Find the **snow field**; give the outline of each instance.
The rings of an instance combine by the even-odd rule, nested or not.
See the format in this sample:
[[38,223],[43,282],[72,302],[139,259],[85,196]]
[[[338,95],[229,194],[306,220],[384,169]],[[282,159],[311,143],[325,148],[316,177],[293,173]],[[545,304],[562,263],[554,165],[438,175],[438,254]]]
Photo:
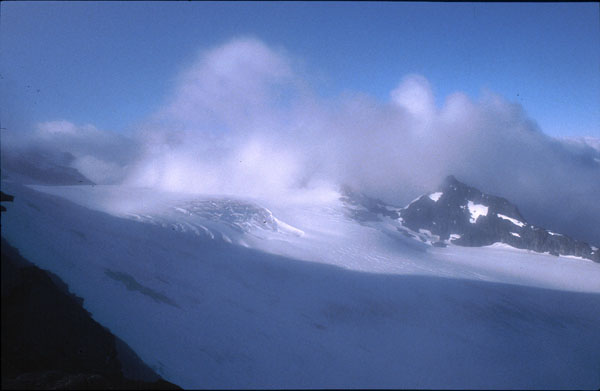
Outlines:
[[[597,364],[600,360],[600,267],[592,262],[536,254],[499,246],[484,248],[433,248],[404,237],[389,221],[361,225],[346,216],[335,196],[326,192],[284,203],[271,200],[247,200],[260,208],[227,221],[211,220],[213,214],[188,214],[176,209],[189,200],[189,196],[164,194],[144,195],[144,190],[109,187],[58,187],[42,189],[59,197],[3,182],[3,191],[17,196],[2,219],[3,234],[27,259],[61,276],[73,292],[85,298],[85,306],[95,318],[128,343],[149,364],[169,380],[188,388],[597,388],[600,378]],[[260,207],[272,213],[275,230],[251,216],[263,216]],[[127,279],[114,276],[128,276],[136,281],[138,289],[128,289]]]

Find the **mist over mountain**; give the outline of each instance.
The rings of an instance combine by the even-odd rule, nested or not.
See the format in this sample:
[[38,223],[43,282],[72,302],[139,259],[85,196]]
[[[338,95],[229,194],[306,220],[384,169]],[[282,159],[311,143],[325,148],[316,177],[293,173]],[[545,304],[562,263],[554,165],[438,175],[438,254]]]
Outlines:
[[[575,240],[567,236],[528,223],[520,213],[518,207],[501,197],[484,193],[459,181],[453,176],[449,176],[437,187],[437,191],[422,195],[403,208],[394,208],[372,199],[349,192],[351,203],[363,206],[368,214],[375,214],[375,220],[380,220],[377,216],[387,216],[401,224],[397,228],[408,237],[423,241],[437,247],[445,247],[449,244],[474,247],[502,244],[521,249],[554,255],[581,257],[600,263],[600,253],[596,246],[600,241],[590,244]],[[360,210],[359,217],[366,211]]]
[[240,37],[201,53],[176,79],[171,93],[157,112],[128,134],[118,134],[89,125],[76,125],[65,119],[41,123],[34,129],[2,131],[2,155],[32,148],[57,155],[68,153],[75,157],[68,165],[94,183],[121,183],[189,193],[221,193],[279,197],[302,188],[349,185],[369,195],[396,204],[404,204],[440,183],[447,175],[454,174],[483,191],[511,199],[529,221],[589,242],[600,237],[600,207],[596,200],[600,190],[600,152],[592,137],[583,142],[556,139],[546,135],[526,113],[523,107],[488,91],[475,100],[459,91],[448,96],[436,106],[434,88],[423,75],[407,75],[391,90],[389,100],[381,101],[361,92],[350,91],[339,97],[323,98],[317,92],[299,61],[282,48],[270,46],[254,37]]
[[600,389],[600,55],[600,3],[317,2],[2,2],[0,6],[0,193],[2,260],[2,388],[371,389]]

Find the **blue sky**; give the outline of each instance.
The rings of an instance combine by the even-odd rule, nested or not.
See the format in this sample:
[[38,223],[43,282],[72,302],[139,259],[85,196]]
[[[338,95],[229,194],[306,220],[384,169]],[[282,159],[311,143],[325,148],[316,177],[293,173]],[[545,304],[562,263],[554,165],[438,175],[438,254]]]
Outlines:
[[323,96],[336,96],[346,91],[359,91],[385,100],[406,74],[419,73],[431,82],[439,105],[451,92],[462,91],[476,99],[483,90],[490,90],[521,104],[544,132],[553,136],[600,136],[600,12],[598,3],[511,4],[348,2],[306,3],[104,2],[1,2],[1,23],[2,127],[26,127],[39,121],[66,120],[81,124],[90,123],[101,129],[124,131],[158,110],[174,86],[174,79],[192,60],[200,50],[212,48],[240,36],[253,36],[274,47],[285,49],[289,55],[301,62],[311,82]]

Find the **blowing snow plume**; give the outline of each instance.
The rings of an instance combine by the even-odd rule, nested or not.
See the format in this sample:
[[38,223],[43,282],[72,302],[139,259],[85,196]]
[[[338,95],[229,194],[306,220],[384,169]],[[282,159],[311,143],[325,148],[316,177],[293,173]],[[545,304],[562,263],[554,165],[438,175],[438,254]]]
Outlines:
[[61,134],[61,143],[43,142],[44,147],[70,152],[78,158],[72,165],[97,182],[123,179],[121,183],[180,192],[281,197],[300,189],[348,185],[366,194],[402,206],[416,196],[436,187],[449,173],[484,191],[505,197],[518,205],[528,221],[593,242],[600,238],[600,208],[596,202],[600,190],[600,152],[587,142],[575,143],[558,140],[545,135],[519,106],[491,93],[485,93],[475,102],[460,91],[448,96],[441,107],[436,107],[433,90],[424,76],[408,74],[391,92],[386,103],[362,93],[349,93],[334,99],[323,99],[312,89],[292,56],[257,39],[239,38],[202,53],[180,76],[164,106],[130,139],[117,143],[134,147],[93,151],[81,147],[73,153],[65,139],[72,136]]

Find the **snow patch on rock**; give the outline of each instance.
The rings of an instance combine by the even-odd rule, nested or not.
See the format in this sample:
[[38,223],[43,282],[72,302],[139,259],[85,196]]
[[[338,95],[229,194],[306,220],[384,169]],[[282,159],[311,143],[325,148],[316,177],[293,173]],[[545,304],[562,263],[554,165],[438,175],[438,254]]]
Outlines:
[[470,221],[471,223],[475,223],[479,217],[480,216],[487,216],[488,211],[489,207],[481,204],[476,204],[472,201],[468,201],[468,208],[471,215]]
[[430,194],[428,197],[436,203],[443,194],[443,192],[437,192]]
[[524,225],[526,224],[516,219],[509,217],[505,215],[501,214],[498,213],[497,216],[502,219],[507,220],[516,225],[520,227],[526,226]]

